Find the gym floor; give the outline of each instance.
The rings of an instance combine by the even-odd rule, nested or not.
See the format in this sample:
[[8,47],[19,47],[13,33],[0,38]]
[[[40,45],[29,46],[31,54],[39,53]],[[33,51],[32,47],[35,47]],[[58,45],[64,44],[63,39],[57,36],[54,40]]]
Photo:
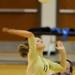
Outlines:
[[[0,74],[3,75],[25,75],[26,71],[26,65],[22,64],[0,64]],[[75,75],[75,66],[74,68],[73,75]]]
[[[18,53],[2,53],[0,52],[0,60],[2,60],[2,61],[0,61],[0,75],[25,75],[26,72],[26,67],[28,66],[26,64],[24,64],[24,62],[20,62],[20,63],[18,63],[19,60],[24,61],[25,59],[22,59]],[[73,75],[75,75],[75,64],[73,68],[74,71],[73,71]],[[9,61],[16,61],[16,62],[9,62]],[[4,56],[2,57],[2,56]],[[8,59],[10,59],[8,60]],[[11,55],[11,56],[10,56]],[[3,59],[3,60],[2,59]]]
[[0,75],[25,75],[26,66],[25,65],[17,64],[1,64],[0,67]]

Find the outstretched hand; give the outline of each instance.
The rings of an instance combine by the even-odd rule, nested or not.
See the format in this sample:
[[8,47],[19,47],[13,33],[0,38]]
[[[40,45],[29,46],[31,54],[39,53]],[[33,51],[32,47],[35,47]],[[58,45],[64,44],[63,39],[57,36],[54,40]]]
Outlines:
[[16,35],[21,37],[28,38],[32,36],[33,36],[35,35],[31,32],[26,30],[22,30],[10,29],[5,27],[5,28],[2,29],[3,32],[8,32],[8,33]]
[[2,28],[3,33],[4,32],[8,31],[8,28],[4,27],[5,28]]
[[57,41],[56,46],[56,48],[58,51],[65,50],[63,43],[61,41]]

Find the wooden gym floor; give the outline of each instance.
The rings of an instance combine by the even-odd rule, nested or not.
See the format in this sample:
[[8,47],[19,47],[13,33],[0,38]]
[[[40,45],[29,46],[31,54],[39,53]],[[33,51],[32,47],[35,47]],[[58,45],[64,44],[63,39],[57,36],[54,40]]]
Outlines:
[[[25,75],[26,71],[26,65],[22,64],[0,64],[0,75]],[[75,75],[75,72],[74,70],[73,75]],[[74,69],[75,70],[75,66]]]

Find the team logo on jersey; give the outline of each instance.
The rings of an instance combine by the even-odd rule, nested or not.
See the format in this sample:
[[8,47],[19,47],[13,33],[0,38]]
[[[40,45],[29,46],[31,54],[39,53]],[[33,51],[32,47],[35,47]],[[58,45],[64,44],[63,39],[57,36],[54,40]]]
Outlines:
[[48,66],[44,64],[44,69],[42,69],[46,72],[48,70]]

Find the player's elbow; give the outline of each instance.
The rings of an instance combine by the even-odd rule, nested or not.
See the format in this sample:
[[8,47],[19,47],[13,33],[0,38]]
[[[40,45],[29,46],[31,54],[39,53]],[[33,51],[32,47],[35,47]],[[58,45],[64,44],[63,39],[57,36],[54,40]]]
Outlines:
[[60,67],[60,68],[56,70],[56,73],[60,73],[59,72],[61,73],[65,71],[65,68],[61,66]]
[[62,67],[60,71],[60,72],[64,72],[66,70]]
[[66,70],[66,66],[62,66],[60,70],[60,72],[64,72]]
[[64,66],[62,70],[64,72],[66,70],[67,66]]
[[26,36],[30,38],[31,37],[35,35],[31,32],[28,32],[30,33]]

